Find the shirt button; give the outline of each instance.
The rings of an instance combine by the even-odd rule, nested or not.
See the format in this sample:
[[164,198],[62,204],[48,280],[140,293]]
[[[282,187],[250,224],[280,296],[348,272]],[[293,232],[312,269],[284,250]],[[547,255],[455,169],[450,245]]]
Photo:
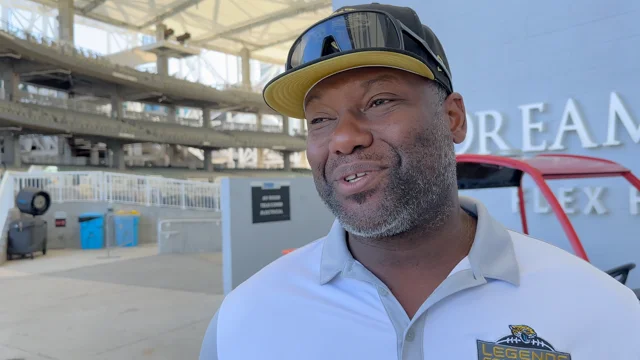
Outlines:
[[409,330],[406,335],[406,340],[408,341],[412,341],[415,337],[415,332],[413,330]]
[[388,295],[388,291],[382,287],[379,286],[377,289],[379,294],[382,296],[384,296]]

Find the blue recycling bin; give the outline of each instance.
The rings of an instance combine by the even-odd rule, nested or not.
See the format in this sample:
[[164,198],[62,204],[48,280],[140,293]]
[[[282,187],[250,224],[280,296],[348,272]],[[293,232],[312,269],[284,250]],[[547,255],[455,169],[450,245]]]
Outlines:
[[116,243],[118,247],[130,247],[138,245],[138,233],[139,215],[115,215],[114,218],[115,231],[115,235]]
[[104,214],[98,213],[84,213],[79,215],[80,233],[81,249],[99,249],[104,247]]

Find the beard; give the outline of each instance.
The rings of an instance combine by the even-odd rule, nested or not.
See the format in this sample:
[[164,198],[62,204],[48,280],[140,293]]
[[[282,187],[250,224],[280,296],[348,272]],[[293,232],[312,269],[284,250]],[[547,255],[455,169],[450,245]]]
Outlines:
[[[447,124],[442,114],[437,114],[436,126],[425,132],[417,133],[409,143],[387,155],[356,153],[351,156],[349,160],[377,160],[392,165],[387,169],[388,179],[375,188],[352,195],[343,200],[337,197],[333,182],[327,182],[323,171],[314,171],[314,180],[320,197],[346,231],[353,235],[365,238],[381,238],[390,237],[406,232],[419,226],[426,231],[434,231],[442,227],[454,209],[451,204],[452,188],[456,183],[456,163],[454,146]],[[366,201],[376,192],[380,192],[380,201],[375,203]],[[359,205],[356,210],[346,208],[343,203],[348,201],[354,202]],[[335,168],[342,162],[338,160],[329,168]]]

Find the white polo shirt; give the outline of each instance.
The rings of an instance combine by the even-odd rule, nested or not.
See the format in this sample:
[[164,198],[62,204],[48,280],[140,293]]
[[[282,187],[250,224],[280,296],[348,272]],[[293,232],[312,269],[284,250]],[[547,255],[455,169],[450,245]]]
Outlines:
[[384,284],[352,257],[347,247],[344,229],[336,221],[327,236],[276,260],[239,286],[226,297],[205,333],[200,360],[250,360],[259,359],[288,360],[432,359],[479,360],[523,359],[566,360],[640,359],[640,304],[632,291],[605,273],[577,257],[551,245],[506,229],[491,217],[486,208],[476,200],[461,197],[461,206],[478,217],[477,233],[470,252],[426,301],[411,320]]

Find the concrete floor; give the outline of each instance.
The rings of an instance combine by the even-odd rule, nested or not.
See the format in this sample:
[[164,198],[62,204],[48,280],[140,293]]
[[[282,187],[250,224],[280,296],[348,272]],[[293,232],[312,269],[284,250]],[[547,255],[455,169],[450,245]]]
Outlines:
[[45,256],[37,256],[35,260],[26,259],[10,261],[0,268],[0,360],[31,360],[184,359],[197,359],[203,335],[210,320],[222,301],[221,254],[175,255],[157,255],[157,247],[142,246],[135,248],[114,250],[107,259],[105,251],[52,250]]

